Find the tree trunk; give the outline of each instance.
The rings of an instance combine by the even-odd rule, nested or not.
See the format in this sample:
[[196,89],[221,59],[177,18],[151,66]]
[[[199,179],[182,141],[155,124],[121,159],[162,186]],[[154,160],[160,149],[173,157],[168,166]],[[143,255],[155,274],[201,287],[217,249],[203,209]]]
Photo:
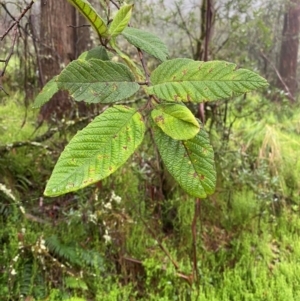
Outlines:
[[78,12],[77,11],[76,18],[76,26],[77,24],[76,37],[75,45],[76,53],[75,52],[76,58],[80,55],[80,54],[88,49],[91,49],[92,45],[91,35],[90,31],[90,27],[88,21]]
[[280,56],[279,66],[279,70],[280,76],[278,80],[277,85],[280,89],[285,90],[290,100],[294,101],[295,99],[297,88],[297,62],[299,43],[300,19],[300,0],[291,0],[288,5],[287,10],[284,16],[284,23],[282,35],[282,42]]
[[[194,58],[196,60],[204,61],[208,61],[208,53],[209,49],[208,48],[209,44],[212,34],[213,25],[214,5],[214,1],[212,0],[202,0],[201,8],[201,24],[200,22],[201,30],[201,34],[197,43],[197,47],[196,52]],[[198,107],[198,118],[200,119],[203,124],[205,124],[205,105],[204,103],[200,103]]]
[[[90,27],[86,25],[88,25],[88,21],[78,12],[76,12],[76,23],[77,27],[75,31],[76,32],[75,43],[75,58],[77,58],[80,54],[88,49],[91,49],[92,45],[91,35],[90,32]],[[76,102],[77,111],[77,115],[83,116],[87,116],[88,114],[93,112],[95,110],[96,106],[95,104],[88,104],[82,101],[80,102]]]
[[[75,39],[75,30],[67,25],[74,25],[76,21],[75,9],[66,1],[49,0],[41,1],[40,41],[42,42],[40,51],[41,61],[41,77],[44,85],[54,76],[60,73],[60,72],[71,60],[75,58],[75,47],[74,43]],[[64,112],[68,112],[71,107],[71,103],[68,94],[62,91],[53,96],[53,98],[40,109],[40,120],[49,120],[53,117],[60,118],[64,115]]]

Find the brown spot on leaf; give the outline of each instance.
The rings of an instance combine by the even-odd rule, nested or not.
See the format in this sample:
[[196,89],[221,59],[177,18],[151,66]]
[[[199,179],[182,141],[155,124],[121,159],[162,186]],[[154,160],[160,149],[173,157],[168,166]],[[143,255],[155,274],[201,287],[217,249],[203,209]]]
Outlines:
[[197,176],[198,176],[196,172],[193,174],[194,179],[195,178],[197,178]]
[[186,69],[182,71],[182,74],[185,75],[187,74],[187,70]]
[[175,80],[176,78],[175,74],[172,78],[172,80]]
[[174,100],[177,101],[178,101],[179,96],[178,95],[174,95]]
[[200,175],[199,177],[202,182],[205,178],[205,176],[204,175]]
[[123,149],[126,150],[127,150],[127,146],[123,146]]
[[117,134],[116,133],[113,137],[113,139],[117,138]]
[[187,95],[187,101],[190,102],[191,102],[191,97],[188,93]]
[[208,72],[211,73],[213,70],[213,68],[210,68]]
[[160,123],[164,123],[164,119],[163,115],[158,115],[160,116],[155,117],[154,121],[157,123],[162,122]]

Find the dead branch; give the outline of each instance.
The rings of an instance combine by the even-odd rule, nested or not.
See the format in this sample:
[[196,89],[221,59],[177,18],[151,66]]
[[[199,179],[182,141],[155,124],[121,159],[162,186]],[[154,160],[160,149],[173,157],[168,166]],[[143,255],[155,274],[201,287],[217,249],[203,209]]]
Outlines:
[[289,98],[294,102],[296,101],[285,82],[281,76],[278,70],[275,66],[263,52],[264,51],[260,50],[260,53],[263,58],[266,59],[274,70],[278,78],[284,87],[287,93]]

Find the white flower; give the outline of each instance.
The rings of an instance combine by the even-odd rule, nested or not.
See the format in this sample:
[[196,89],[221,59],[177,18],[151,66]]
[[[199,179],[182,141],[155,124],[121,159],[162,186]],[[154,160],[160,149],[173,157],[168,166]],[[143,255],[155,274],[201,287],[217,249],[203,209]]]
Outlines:
[[110,201],[114,201],[118,204],[121,202],[122,198],[120,196],[116,195],[114,191],[112,191],[110,199]]
[[105,204],[104,207],[104,208],[108,209],[112,209],[112,206],[110,202],[109,202]]
[[11,271],[11,275],[16,275],[17,274],[15,270],[16,269],[12,269]]
[[15,201],[16,201],[16,199],[11,190],[7,188],[4,184],[0,183],[0,191],[4,192],[8,197]]
[[111,242],[111,236],[107,235],[109,234],[104,234],[106,235],[103,235],[103,237],[105,241],[106,244]]
[[21,206],[19,207],[21,212],[24,214],[25,214],[25,210],[23,206]]
[[13,259],[14,263],[15,262],[18,260],[19,256],[19,255],[20,254],[16,255]]
[[107,230],[105,230],[105,234],[103,236],[104,239],[106,244],[111,242],[111,236],[109,235]]
[[95,224],[97,223],[97,217],[96,213],[92,213],[94,214],[89,214],[89,221]]

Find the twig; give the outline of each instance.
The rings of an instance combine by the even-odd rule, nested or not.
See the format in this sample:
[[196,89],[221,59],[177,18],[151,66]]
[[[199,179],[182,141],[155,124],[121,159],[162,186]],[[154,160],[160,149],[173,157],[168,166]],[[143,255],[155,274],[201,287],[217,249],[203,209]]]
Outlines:
[[281,76],[279,72],[275,66],[263,52],[264,51],[260,50],[260,53],[264,59],[266,59],[274,70],[278,78],[284,87],[286,91],[287,92],[290,99],[295,102],[296,101],[285,82]]
[[[97,112],[97,114],[90,116],[86,116],[79,119],[69,124],[68,125],[64,124],[58,127],[51,128],[45,133],[40,136],[36,137],[35,139],[24,141],[18,141],[1,146],[0,147],[0,154],[3,154],[15,148],[18,148],[26,146],[41,147],[47,149],[47,146],[42,145],[41,143],[51,138],[53,135],[62,131],[62,129],[70,129],[74,127],[76,128],[80,123],[86,122],[97,115],[99,114]],[[101,112],[103,112],[107,107],[106,105]]]
[[4,62],[4,67],[1,72],[0,77],[3,77],[5,73],[8,63],[11,58],[12,54],[13,55],[15,43],[16,43],[17,34],[18,30],[17,32],[17,27],[15,27],[14,32],[15,30],[14,36],[13,43],[11,47],[10,46],[10,50],[8,56],[7,55],[6,59],[0,61],[3,62]]
[[[193,44],[193,39],[195,42],[196,38],[197,37],[194,37],[189,29],[183,16],[180,8],[178,3],[176,1],[175,4],[178,16],[180,17],[182,24],[182,26],[180,26],[180,24],[177,25],[180,27],[182,27],[182,28],[186,33],[188,37],[193,57],[195,56]],[[176,24],[176,21],[175,22]]]
[[35,1],[33,0],[32,0],[22,12],[18,18],[16,19],[15,20],[9,27],[5,32],[0,38],[0,41],[2,41],[11,30],[17,25],[18,25],[21,20],[25,15],[31,8],[33,5]]
[[[143,265],[143,262],[139,260],[133,258],[122,256],[122,259],[126,261],[132,262],[140,265]],[[190,284],[191,284],[191,280],[190,277],[182,273],[178,272],[176,272],[176,275],[180,278],[184,279],[185,280]],[[166,271],[166,268],[164,267],[161,268],[163,269],[161,270]]]
[[[14,34],[13,43],[10,49],[8,56],[3,60],[0,61],[3,63],[4,63],[4,67],[1,72],[0,74],[0,78],[2,78],[4,75],[9,62],[14,52],[14,49],[17,37],[18,30],[17,29],[19,24],[21,20],[29,10],[30,10],[34,3],[34,0],[32,0],[26,7],[22,12],[19,17],[15,19],[7,10],[6,6],[2,3],[1,4],[2,6],[7,12],[14,21],[8,28],[5,32],[0,38],[0,41],[4,41],[3,40],[9,33],[13,28],[14,30]],[[0,84],[0,92],[1,90],[3,91],[7,94],[8,94],[3,88]]]
[[83,27],[90,27],[92,26],[88,24],[85,24],[81,25],[77,25],[79,26],[71,25],[67,25],[67,27],[70,27],[75,29]]
[[195,208],[194,215],[191,227],[192,231],[193,247],[193,275],[194,281],[195,279],[197,283],[199,280],[199,276],[197,262],[197,221],[200,215],[200,200],[201,199],[197,198],[195,204]]
[[[11,45],[10,50],[8,55],[5,60],[1,60],[1,62],[4,62],[4,66],[0,74],[0,78],[2,78],[4,75],[9,62],[14,52],[14,47],[16,42],[18,30],[17,31],[17,27],[16,26],[14,30],[15,32],[12,47]],[[5,94],[9,95],[8,94],[1,85],[0,87],[0,91],[1,90],[5,92]]]
[[149,73],[144,57],[143,53],[140,48],[137,48],[140,60],[145,74],[146,80],[146,84],[149,85],[150,83],[150,78]]
[[179,264],[174,260],[169,252],[163,245],[156,237],[156,235],[152,228],[146,223],[144,219],[140,216],[140,218],[142,222],[147,229],[150,233],[152,237],[157,243],[159,247],[166,255],[172,263],[176,270],[179,270]]
[[115,1],[111,0],[109,1],[118,9],[120,9],[120,7]]
[[13,16],[7,8],[5,3],[1,3],[1,5],[5,11],[11,18],[12,19],[15,21],[16,21],[15,17]]
[[45,84],[44,79],[44,77],[42,71],[41,62],[39,53],[37,45],[37,41],[36,37],[37,35],[35,31],[35,29],[33,25],[32,15],[30,15],[29,18],[29,26],[31,33],[31,37],[33,44],[35,52],[36,58],[36,62],[38,67],[39,73],[39,83],[41,89]]

